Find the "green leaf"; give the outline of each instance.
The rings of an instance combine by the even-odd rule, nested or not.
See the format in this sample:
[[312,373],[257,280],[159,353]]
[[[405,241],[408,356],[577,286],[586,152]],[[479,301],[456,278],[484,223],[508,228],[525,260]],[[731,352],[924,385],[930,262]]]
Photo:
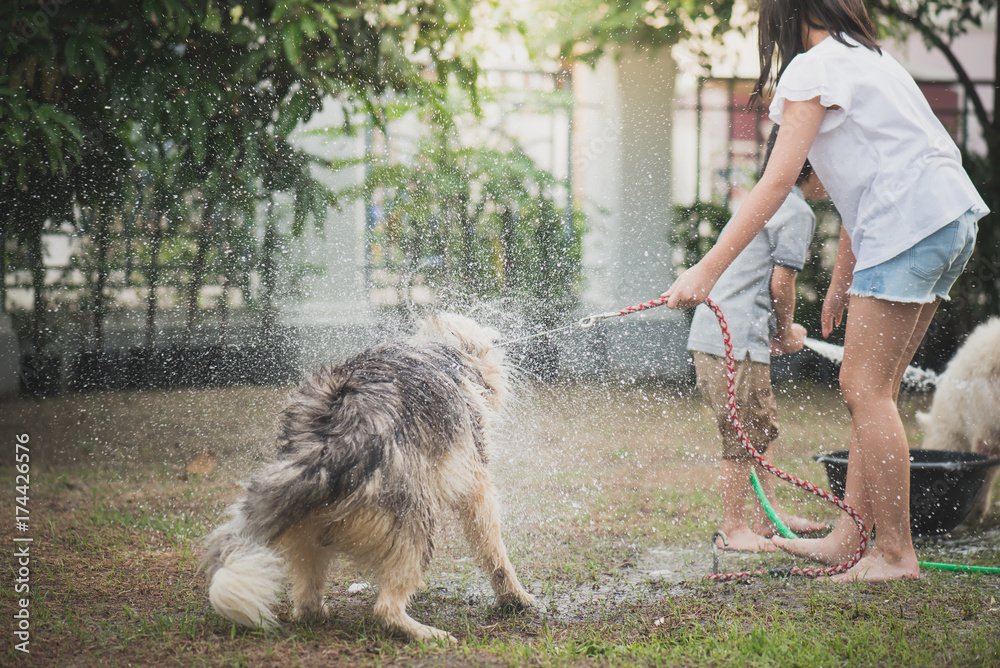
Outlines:
[[80,56],[82,51],[80,45],[80,38],[75,35],[71,35],[67,39],[64,49],[64,55],[68,73],[72,75],[77,76],[82,73],[79,64]]
[[76,118],[70,114],[53,106],[49,113],[49,118],[57,123],[65,129],[78,144],[83,144],[83,136]]
[[293,23],[288,23],[283,26],[282,35],[282,41],[285,57],[293,65],[300,63],[302,54],[303,36],[302,30],[300,25]]
[[342,127],[329,127],[317,128],[310,130],[301,133],[301,136],[315,137],[319,138],[338,139],[350,136],[352,137],[357,135],[357,132],[350,131]]
[[326,5],[320,2],[315,2],[311,5],[313,10],[326,22],[328,28],[335,29],[340,24],[335,14],[328,9]]
[[25,143],[25,128],[21,123],[13,122],[4,123],[5,133],[8,140],[15,146],[22,147]]
[[293,3],[289,0],[281,0],[275,3],[275,7],[271,14],[270,19],[271,22],[279,22],[289,10]]
[[58,132],[44,123],[39,127],[46,136],[47,141],[44,142],[44,147],[49,160],[49,172],[54,175],[62,167],[63,161],[62,156],[60,151],[61,147]]
[[194,159],[197,164],[201,164],[205,162],[207,155],[207,131],[205,122],[195,121],[190,124],[190,140]]
[[97,72],[99,80],[103,83],[106,79],[107,69],[107,63],[102,49],[93,41],[88,41],[83,44],[83,51],[88,57],[91,62],[94,66]]
[[317,39],[319,32],[319,26],[314,17],[308,14],[304,14],[301,19],[300,23],[304,36],[311,40]]
[[205,30],[214,33],[220,32],[222,27],[222,19],[220,11],[216,6],[214,0],[209,0],[207,3],[205,15],[202,26]]
[[279,115],[278,119],[275,123],[275,133],[281,137],[285,137],[291,133],[305,116],[309,101],[307,94],[303,92],[299,92],[293,96],[285,106],[278,109]]

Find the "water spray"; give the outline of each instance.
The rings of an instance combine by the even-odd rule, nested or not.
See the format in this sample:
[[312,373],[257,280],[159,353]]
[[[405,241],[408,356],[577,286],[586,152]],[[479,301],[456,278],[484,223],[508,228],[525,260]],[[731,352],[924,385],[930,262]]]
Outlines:
[[[869,537],[865,523],[855,510],[831,493],[780,469],[764,459],[750,443],[740,423],[735,400],[735,360],[727,323],[721,309],[708,297],[704,302],[714,313],[721,328],[725,353],[727,388],[727,405],[729,416],[743,447],[758,464],[773,475],[804,489],[836,506],[849,515],[858,528],[859,544],[854,554],[845,562],[836,566],[821,568],[784,567],[727,573],[714,572],[705,578],[712,581],[728,581],[760,575],[800,575],[812,577],[829,576],[848,571],[859,561],[867,550]],[[601,320],[627,315],[666,304],[667,298],[661,297],[615,311],[590,315],[567,325],[498,344],[503,346],[576,328],[588,329]],[[758,498],[773,523],[786,538],[798,538],[778,516],[767,499],[756,473],[752,471],[751,478]],[[922,390],[936,384],[939,378],[938,374],[910,365],[904,374],[904,381]],[[827,359],[839,363],[843,360],[843,347],[806,337],[805,345]],[[920,567],[967,572],[1000,573],[1000,568],[919,562]]]
[[[902,380],[903,384],[920,391],[925,391],[937,385],[940,378],[939,374],[910,364],[906,369]],[[839,365],[843,360],[844,351],[843,347],[828,342],[809,338],[805,338],[804,345],[822,357]]]
[[[563,326],[540,332],[515,339],[504,341],[496,345],[501,347],[533,339],[551,335],[577,328],[584,329],[588,329],[594,326],[599,320],[621,316],[644,308],[629,307],[618,311],[590,315]],[[635,306],[643,306],[650,308],[667,303],[665,298],[658,298],[658,299]],[[644,306],[646,304],[651,304],[651,306]]]
[[[785,472],[764,459],[750,443],[740,423],[735,400],[735,360],[727,322],[720,308],[710,299],[706,298],[705,304],[711,309],[718,319],[722,333],[725,352],[727,387],[727,406],[730,419],[744,448],[761,467],[776,476],[800,487],[838,507],[849,515],[857,524],[859,535],[859,545],[855,553],[845,562],[836,566],[821,568],[797,568],[765,569],[724,574],[714,573],[705,577],[713,581],[726,581],[749,577],[776,573],[814,577],[834,575],[848,571],[862,558],[868,547],[868,532],[863,520],[857,512],[843,501],[825,490]],[[501,344],[505,345],[577,327],[584,329],[591,327],[600,320],[627,315],[664,305],[668,299],[662,296],[650,301],[626,307],[617,311],[591,315],[569,325]]]

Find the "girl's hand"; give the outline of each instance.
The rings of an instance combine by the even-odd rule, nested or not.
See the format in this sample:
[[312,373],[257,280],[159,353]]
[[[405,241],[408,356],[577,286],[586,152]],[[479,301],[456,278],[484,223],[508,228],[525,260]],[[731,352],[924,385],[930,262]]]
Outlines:
[[855,264],[855,257],[852,250],[850,237],[842,226],[838,246],[837,256],[830,283],[821,311],[821,326],[823,338],[828,338],[835,325],[840,327],[845,309],[848,305],[849,299],[848,293],[853,281],[853,271]]
[[682,273],[662,296],[667,298],[666,306],[672,309],[693,307],[704,302],[708,296],[718,277],[713,275],[704,268],[700,262]]
[[822,335],[824,339],[828,338],[835,326],[839,327],[842,321],[844,311],[848,305],[849,299],[848,293],[849,285],[845,286],[831,283],[823,303],[821,313],[821,321]]

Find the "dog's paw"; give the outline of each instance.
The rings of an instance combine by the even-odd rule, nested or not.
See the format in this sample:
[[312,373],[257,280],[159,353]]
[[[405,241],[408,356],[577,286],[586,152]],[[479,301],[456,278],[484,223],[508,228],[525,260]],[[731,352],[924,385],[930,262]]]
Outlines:
[[523,590],[519,592],[497,596],[496,605],[499,609],[519,612],[533,608],[535,600],[533,596],[527,592]]
[[322,622],[328,619],[332,612],[332,607],[328,604],[324,603],[320,608],[295,609],[292,616],[294,621],[299,623]]
[[457,644],[458,640],[448,632],[437,628],[425,625],[420,625],[416,628],[411,630],[409,634],[413,640],[424,641],[439,641]]

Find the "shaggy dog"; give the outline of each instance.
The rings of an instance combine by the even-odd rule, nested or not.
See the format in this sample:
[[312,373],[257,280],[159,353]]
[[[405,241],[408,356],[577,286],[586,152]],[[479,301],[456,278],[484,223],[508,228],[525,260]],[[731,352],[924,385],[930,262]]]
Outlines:
[[486,467],[492,421],[508,387],[502,353],[493,345],[497,334],[462,316],[442,312],[425,318],[417,335],[406,342],[379,345],[339,365],[313,373],[291,396],[279,417],[278,458],[251,479],[243,497],[230,508],[231,519],[206,537],[202,567],[210,580],[209,597],[213,608],[228,619],[252,627],[269,627],[278,623],[273,612],[287,567],[292,577],[293,617],[298,620],[328,613],[323,598],[327,570],[334,556],[342,553],[371,575],[380,588],[373,610],[379,619],[413,639],[454,638],[444,631],[416,622],[405,610],[432,556],[435,529],[442,506],[455,509],[480,566],[488,574],[499,605],[523,608],[533,599],[520,585],[501,537],[497,503]]
[[[931,407],[928,413],[918,413],[916,417],[925,432],[923,447],[927,449],[969,451],[986,455],[1000,455],[1000,318],[994,318],[977,327],[957,352],[938,381]],[[973,524],[981,523],[990,509],[992,489],[1000,472],[1000,467],[993,467],[967,521]]]

